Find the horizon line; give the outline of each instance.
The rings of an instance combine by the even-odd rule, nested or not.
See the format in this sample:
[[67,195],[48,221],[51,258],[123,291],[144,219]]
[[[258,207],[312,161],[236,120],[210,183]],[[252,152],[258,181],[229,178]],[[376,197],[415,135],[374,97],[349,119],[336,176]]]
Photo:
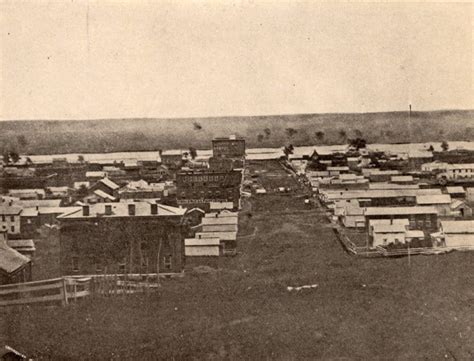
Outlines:
[[[124,120],[181,120],[204,119],[229,118],[241,118],[264,117],[300,116],[315,115],[348,115],[353,114],[357,115],[370,114],[395,113],[410,113],[410,109],[405,110],[376,111],[358,112],[334,112],[312,113],[286,113],[272,114],[250,115],[227,115],[205,116],[195,116],[173,117],[120,117],[98,118],[82,118],[68,119],[62,118],[52,119],[43,119],[39,118],[31,119],[0,119],[0,122],[22,122],[41,121],[46,122],[69,121],[73,122],[80,121],[101,121]],[[474,108],[448,108],[444,109],[422,110],[411,110],[411,113],[447,112],[452,111],[474,111]]]

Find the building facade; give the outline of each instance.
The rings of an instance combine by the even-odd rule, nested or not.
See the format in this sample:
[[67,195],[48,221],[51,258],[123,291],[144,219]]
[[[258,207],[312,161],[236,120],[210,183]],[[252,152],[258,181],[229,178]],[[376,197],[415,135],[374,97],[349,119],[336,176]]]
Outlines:
[[234,136],[231,136],[227,138],[216,138],[212,140],[212,149],[214,157],[237,158],[243,158],[245,155],[245,139]]
[[242,178],[242,172],[235,170],[225,172],[221,171],[203,170],[199,171],[184,171],[177,173],[176,179],[177,189],[177,204],[189,208],[198,207],[209,211],[211,202],[233,202],[234,209],[238,209],[240,205],[240,189]]
[[184,265],[184,239],[187,232],[183,219],[185,209],[161,205],[148,202],[135,202],[131,203],[115,203],[87,205],[76,211],[58,217],[60,224],[60,239],[61,269],[64,274],[130,273],[157,273],[173,273],[182,272]]

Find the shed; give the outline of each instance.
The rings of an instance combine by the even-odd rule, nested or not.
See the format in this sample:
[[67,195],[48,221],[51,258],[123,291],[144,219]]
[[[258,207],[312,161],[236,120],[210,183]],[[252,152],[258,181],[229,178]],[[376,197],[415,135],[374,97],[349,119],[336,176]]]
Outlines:
[[5,284],[18,283],[30,281],[32,277],[31,272],[31,260],[12,248],[7,243],[7,236],[5,232],[0,233],[0,284]]

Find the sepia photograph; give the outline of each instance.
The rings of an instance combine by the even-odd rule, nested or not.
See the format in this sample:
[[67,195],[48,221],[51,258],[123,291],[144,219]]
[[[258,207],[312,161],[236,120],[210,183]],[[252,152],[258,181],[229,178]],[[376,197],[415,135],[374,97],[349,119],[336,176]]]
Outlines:
[[474,2],[446,1],[189,0],[0,0],[0,360],[197,360],[474,361]]

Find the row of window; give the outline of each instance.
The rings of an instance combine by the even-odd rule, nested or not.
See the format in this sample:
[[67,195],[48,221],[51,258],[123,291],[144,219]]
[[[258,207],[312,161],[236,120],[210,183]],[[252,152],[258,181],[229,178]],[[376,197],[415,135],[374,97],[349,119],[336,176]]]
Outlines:
[[[6,220],[6,215],[2,215],[1,218],[2,216],[2,221],[5,222]],[[10,216],[10,219],[13,223],[15,220],[15,216]]]
[[220,181],[224,180],[225,176],[223,175],[186,175],[188,176],[183,176],[183,181],[187,183],[191,182],[195,182]]
[[[13,234],[15,231],[15,226],[11,226],[10,229],[10,230]],[[5,225],[3,225],[2,228],[2,230],[5,230],[3,231],[7,230],[7,226]]]

